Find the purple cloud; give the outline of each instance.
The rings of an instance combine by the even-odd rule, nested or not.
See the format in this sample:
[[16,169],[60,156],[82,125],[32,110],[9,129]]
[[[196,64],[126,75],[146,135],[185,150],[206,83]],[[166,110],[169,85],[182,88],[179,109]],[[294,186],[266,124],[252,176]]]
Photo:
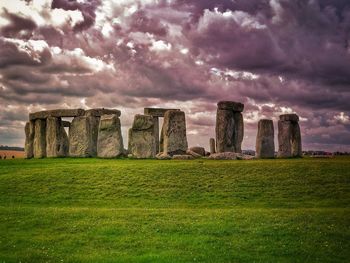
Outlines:
[[10,114],[7,109],[20,108],[22,112],[61,107],[114,107],[122,109],[123,138],[134,114],[142,112],[142,108],[148,106],[160,106],[181,108],[186,111],[190,144],[208,146],[208,137],[214,137],[216,102],[220,100],[237,100],[245,103],[245,148],[254,148],[257,124],[259,118],[271,118],[276,121],[280,113],[295,112],[301,116],[301,126],[305,149],[350,149],[349,103],[350,99],[350,48],[349,43],[350,21],[350,3],[345,0],[294,1],[290,0],[216,1],[127,1],[113,2],[105,0],[81,1],[55,0],[48,6],[14,0],[14,5],[0,4],[0,96],[1,122],[4,127],[8,125],[17,137],[8,139],[9,129],[2,128],[0,139],[19,145],[23,143],[23,117]]

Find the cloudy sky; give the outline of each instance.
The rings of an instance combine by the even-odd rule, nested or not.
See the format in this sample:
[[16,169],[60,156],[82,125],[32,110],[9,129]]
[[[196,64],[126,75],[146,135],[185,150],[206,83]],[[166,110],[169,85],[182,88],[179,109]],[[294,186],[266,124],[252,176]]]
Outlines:
[[22,146],[24,142],[24,125],[30,112],[46,109],[63,108],[87,108],[100,107],[121,109],[125,145],[127,140],[126,131],[131,125],[134,114],[143,112],[143,108],[148,106],[179,108],[186,112],[189,145],[208,145],[209,137],[214,137],[216,104],[220,100],[231,100],[244,102],[245,138],[242,148],[254,150],[257,122],[260,118],[273,118],[276,130],[278,114],[296,112],[300,117],[304,149],[350,150],[350,0],[344,0],[186,0],[0,0],[0,144]]

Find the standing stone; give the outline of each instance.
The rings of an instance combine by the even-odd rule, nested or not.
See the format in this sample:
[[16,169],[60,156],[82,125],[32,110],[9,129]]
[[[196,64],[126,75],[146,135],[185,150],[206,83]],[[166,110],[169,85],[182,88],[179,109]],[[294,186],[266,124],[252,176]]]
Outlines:
[[301,136],[299,124],[298,125],[299,117],[295,114],[284,114],[286,115],[281,115],[278,124],[278,140],[279,144],[278,157],[286,158],[291,157],[302,157],[302,151]]
[[215,139],[214,138],[210,138],[209,142],[210,148],[210,154],[214,154],[216,152],[215,147]]
[[154,133],[156,144],[156,153],[159,153],[160,147],[159,130],[159,118],[154,116],[153,115],[154,129]]
[[238,112],[234,112],[234,152],[239,153],[241,153],[242,152],[241,147],[243,139],[244,134],[244,130],[243,117],[242,113]]
[[98,135],[97,146],[97,156],[104,158],[112,158],[122,156],[124,148],[123,143],[120,120],[115,113],[114,115],[102,115],[100,119]]
[[273,120],[263,119],[259,121],[258,126],[258,131],[256,141],[256,157],[259,158],[273,158],[274,156],[275,147],[274,142],[274,133]]
[[301,136],[300,127],[298,123],[299,122],[294,122],[292,128],[292,144],[291,149],[292,153],[291,153],[293,157],[302,157],[302,151]]
[[186,132],[186,126],[185,113],[182,111],[174,110],[170,110],[165,113],[164,117],[163,130],[163,140],[164,153],[172,156],[176,154],[185,154],[188,147]]
[[34,134],[33,153],[35,158],[42,158],[46,157],[46,120],[44,119],[36,119],[35,122]]
[[218,108],[217,110],[216,121],[216,146],[217,152],[234,152],[234,132],[235,128],[234,117],[233,111],[229,110],[223,110]]
[[25,128],[25,149],[25,158],[30,159],[31,157],[32,159],[34,155],[33,151],[34,135],[34,121],[30,121],[26,123]]
[[285,121],[279,120],[278,123],[278,142],[279,144],[278,157],[286,158],[291,157],[291,147],[292,127],[292,123],[289,121]]
[[157,153],[157,146],[155,132],[155,125],[153,116],[143,115],[137,114],[134,118],[133,126],[129,130],[129,138],[128,149],[130,153],[133,157],[138,158],[154,158]]
[[159,146],[159,153],[163,153],[164,151],[164,140],[163,129],[163,125],[160,133]]
[[46,153],[47,157],[64,157],[68,155],[68,150],[69,146],[68,137],[64,128],[61,118],[55,117],[48,117],[46,121]]
[[79,116],[74,118],[71,124],[69,132],[69,155],[72,157],[95,157],[97,154],[97,139],[98,133],[99,117],[89,116]]
[[240,153],[242,152],[241,147],[244,135],[244,130],[243,117],[242,112],[244,108],[244,104],[238,102],[230,101],[219,101],[218,104],[216,120],[216,152],[233,152]]

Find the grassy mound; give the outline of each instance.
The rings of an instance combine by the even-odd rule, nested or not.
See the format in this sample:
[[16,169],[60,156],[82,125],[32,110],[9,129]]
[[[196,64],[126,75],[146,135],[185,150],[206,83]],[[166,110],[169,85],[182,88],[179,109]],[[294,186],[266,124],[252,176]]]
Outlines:
[[216,161],[204,160],[182,161],[77,159],[10,160],[0,161],[0,262],[11,262],[249,262],[348,262],[350,255],[350,158],[235,161]]

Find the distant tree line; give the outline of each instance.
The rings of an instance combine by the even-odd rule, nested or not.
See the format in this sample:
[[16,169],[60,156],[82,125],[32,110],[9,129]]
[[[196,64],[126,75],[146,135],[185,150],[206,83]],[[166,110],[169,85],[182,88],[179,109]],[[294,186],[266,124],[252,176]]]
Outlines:
[[24,151],[24,148],[22,147],[14,147],[2,145],[0,145],[0,150],[5,150],[20,151]]

